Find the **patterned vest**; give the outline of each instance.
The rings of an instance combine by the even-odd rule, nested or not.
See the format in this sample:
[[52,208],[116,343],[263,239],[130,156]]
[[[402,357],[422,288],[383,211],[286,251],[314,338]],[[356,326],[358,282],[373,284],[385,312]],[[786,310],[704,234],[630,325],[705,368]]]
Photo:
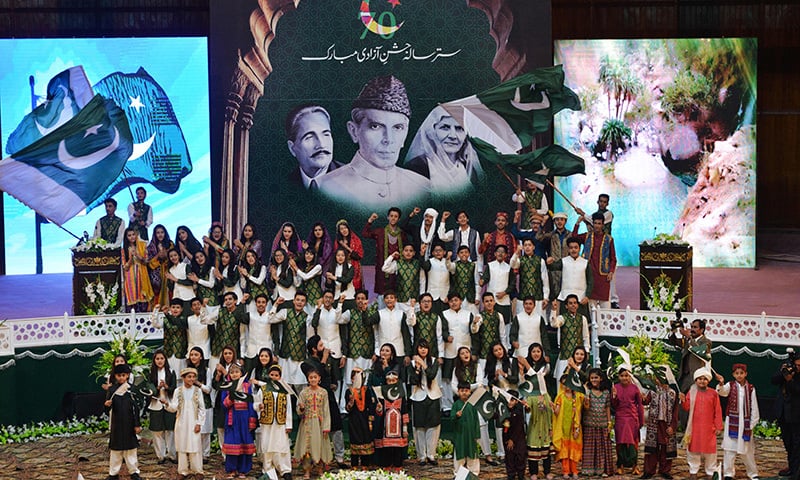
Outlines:
[[188,346],[187,333],[185,328],[181,328],[178,323],[181,319],[185,324],[185,319],[167,314],[165,315],[163,326],[164,352],[167,357],[173,356],[180,359],[186,358],[185,357]]
[[267,390],[266,386],[262,386],[263,406],[259,419],[259,424],[270,425],[274,423],[281,425],[285,425],[287,421],[287,393],[277,393],[277,395],[273,395],[273,392]]
[[560,328],[560,336],[561,342],[559,356],[559,360],[568,360],[571,356],[574,349],[583,342],[582,329],[583,327],[580,314],[572,315],[568,312],[563,313],[564,323]]
[[529,229],[533,223],[534,216],[541,207],[542,205],[543,192],[538,189],[531,191],[527,191],[523,193],[528,210],[523,223],[522,228]]
[[475,263],[471,262],[465,262],[458,260],[455,264],[454,285],[452,286],[452,290],[460,295],[465,302],[472,303],[475,301]]
[[[137,201],[133,203],[135,211],[139,213],[139,219],[147,219],[151,208],[147,203]],[[129,227],[137,229],[139,236],[142,240],[148,240],[148,227],[144,225],[139,225],[138,223],[130,222]]]
[[[600,256],[599,265],[591,267],[594,268],[599,268],[599,272],[602,274],[610,274],[610,251],[611,237],[605,233],[601,238]],[[591,262],[591,257],[594,246],[595,238],[594,232],[592,231],[587,233],[584,245],[582,256]]]
[[[255,299],[259,295],[263,294],[269,298],[268,279],[266,279],[259,285],[247,278],[246,283],[251,299]],[[258,277],[261,271],[256,271],[256,269],[251,267],[248,271],[249,275],[253,277]]]
[[363,312],[357,309],[350,310],[349,334],[348,343],[348,358],[371,358],[374,352],[374,330],[372,326],[368,321],[370,317],[377,314],[377,303],[369,307]]
[[417,322],[414,328],[414,333],[415,345],[420,339],[424,339],[429,343],[430,347],[429,356],[434,357],[439,357],[438,346],[438,338],[436,332],[436,327],[439,316],[432,311],[425,313],[420,311],[416,316]]
[[111,217],[105,216],[100,219],[101,233],[101,238],[110,243],[116,243],[119,239],[117,238],[122,221],[122,219],[116,216]]
[[[322,291],[321,284],[319,276],[316,276],[311,279],[303,282],[303,288],[307,296],[307,304],[314,305],[318,299],[322,297]],[[313,269],[317,265],[308,265],[306,269],[306,273]]]
[[306,338],[306,320],[307,314],[303,311],[298,312],[293,308],[288,308],[281,344],[280,357],[287,358],[299,362],[305,360],[306,354],[305,342]]
[[543,300],[543,287],[541,279],[542,275],[541,268],[541,258],[536,255],[529,256],[525,255],[520,257],[520,265],[519,269],[520,277],[520,298],[524,298],[530,296],[537,300]]
[[420,261],[415,258],[410,261],[401,258],[397,262],[397,283],[396,287],[397,301],[401,303],[405,303],[412,298],[416,299],[419,295],[419,284]]
[[488,358],[490,351],[490,346],[494,343],[500,341],[500,334],[499,330],[500,326],[500,319],[497,309],[490,314],[483,311],[482,316],[480,351],[479,358]]
[[220,356],[222,351],[225,346],[231,346],[238,356],[240,351],[240,315],[247,315],[242,305],[238,305],[231,313],[225,307],[221,307],[216,325],[215,335],[212,342],[211,352],[213,356]]

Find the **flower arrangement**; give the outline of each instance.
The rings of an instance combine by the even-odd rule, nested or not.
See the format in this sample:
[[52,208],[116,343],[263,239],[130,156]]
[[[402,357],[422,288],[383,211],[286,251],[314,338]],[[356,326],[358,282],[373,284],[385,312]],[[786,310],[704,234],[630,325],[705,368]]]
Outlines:
[[147,357],[151,349],[141,343],[143,339],[131,336],[127,331],[119,333],[112,333],[112,339],[107,350],[97,360],[91,373],[94,378],[105,378],[112,369],[114,357],[121,354],[127,358],[127,362],[131,367],[133,376],[141,376],[150,365],[150,361]]
[[54,421],[33,423],[21,426],[7,425],[0,426],[0,445],[15,443],[24,443],[36,441],[40,439],[58,437],[67,437],[108,431],[108,417],[104,415],[100,417],[91,416],[83,419],[73,418],[59,422]]
[[84,292],[89,302],[83,306],[83,311],[88,315],[103,315],[109,313],[116,313],[119,309],[119,287],[116,281],[109,287],[102,281],[98,275],[95,281],[91,282],[89,280],[85,280]]
[[683,240],[682,240],[680,236],[671,234],[663,233],[657,233],[652,239],[644,240],[641,245],[652,246],[663,246],[667,245],[676,246],[687,246],[690,244]]
[[647,290],[645,295],[648,309],[652,311],[672,311],[683,308],[685,302],[688,297],[679,297],[680,286],[682,279],[675,283],[662,272],[652,283],[648,281],[646,277],[642,276],[647,284]]
[[[642,334],[633,336],[628,339],[628,345],[619,348],[629,355],[633,375],[638,378],[652,381],[658,372],[659,377],[663,379],[661,366],[666,365],[674,371],[676,369],[676,365],[671,355],[667,350],[664,342],[657,339],[653,339],[646,335]],[[623,362],[622,355],[617,355],[613,362],[614,370],[612,373],[616,373],[617,369]]]
[[753,428],[753,435],[758,438],[772,439],[776,439],[780,438],[781,434],[781,429],[776,420],[771,422],[764,420],[760,420]]
[[98,237],[99,238],[92,238],[85,241],[81,241],[78,245],[71,247],[70,250],[74,252],[102,252],[115,251],[119,249],[119,246],[110,243],[103,239]]
[[378,469],[380,470],[366,471],[342,470],[335,474],[328,472],[319,477],[324,480],[413,480],[415,479],[403,471],[393,472],[385,471],[382,469]]

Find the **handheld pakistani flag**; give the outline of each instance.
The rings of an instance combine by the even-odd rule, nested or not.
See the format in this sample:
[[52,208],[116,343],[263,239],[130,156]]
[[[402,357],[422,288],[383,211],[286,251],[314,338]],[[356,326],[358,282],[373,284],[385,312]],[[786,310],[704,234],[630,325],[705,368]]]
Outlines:
[[488,421],[493,417],[496,411],[496,407],[493,395],[483,387],[478,387],[471,395],[468,400],[468,403],[472,404],[483,418]]
[[6,151],[9,155],[13,155],[28,146],[65,124],[90,102],[93,97],[92,88],[82,67],[76,66],[63,71],[52,78],[47,87],[47,96],[44,102],[23,118],[17,127],[8,137]]
[[564,73],[561,64],[553,67],[541,68],[519,76],[481,93],[466,98],[445,103],[440,105],[467,131],[471,142],[481,158],[502,167],[508,167],[524,177],[553,175],[562,176],[585,172],[583,159],[558,146],[554,145],[523,154],[518,153],[530,145],[536,133],[546,132],[550,127],[554,114],[564,109],[580,110],[580,102],[575,92],[564,85]]
[[455,480],[479,480],[479,477],[466,468],[463,464],[456,473],[454,479]]
[[80,112],[52,132],[0,162],[0,188],[45,217],[60,225],[71,219],[99,197],[120,172],[132,151],[132,137],[125,114],[111,101],[97,94]]

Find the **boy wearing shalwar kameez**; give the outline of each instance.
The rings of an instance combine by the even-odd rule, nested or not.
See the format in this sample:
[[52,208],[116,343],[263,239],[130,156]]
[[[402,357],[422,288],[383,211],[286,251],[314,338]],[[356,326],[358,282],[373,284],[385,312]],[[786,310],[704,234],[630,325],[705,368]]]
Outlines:
[[193,368],[183,368],[180,373],[184,383],[177,388],[169,402],[162,400],[167,411],[176,412],[175,435],[175,445],[178,458],[178,474],[183,477],[196,474],[203,476],[203,444],[201,436],[201,427],[205,424],[206,411],[203,394],[200,388],[194,385],[197,378],[197,370]]
[[132,480],[140,480],[137,455],[138,441],[137,434],[142,431],[137,407],[129,390],[128,378],[131,372],[130,365],[122,364],[114,367],[113,371],[116,382],[115,386],[109,389],[108,398],[105,402],[105,407],[109,409],[109,420],[110,434],[109,445],[110,455],[108,480],[117,480],[124,459]]
[[471,394],[470,384],[464,382],[457,384],[458,398],[452,406],[451,414],[454,424],[454,456],[454,472],[457,473],[460,467],[464,466],[477,477],[480,473],[480,464],[476,442],[480,436],[477,411],[474,406],[467,401]]
[[[286,480],[291,480],[291,442],[289,435],[292,429],[292,403],[287,392],[268,390],[267,383],[255,394],[254,403],[259,411],[259,420],[258,443],[262,458],[262,473],[266,474],[274,469],[278,475]],[[281,366],[272,364],[268,373],[270,380],[277,384],[281,379]]]
[[229,473],[237,473],[241,479],[252,469],[252,457],[255,452],[255,448],[252,432],[256,427],[256,416],[252,406],[253,401],[249,382],[242,380],[242,366],[236,362],[229,366],[229,375],[234,385],[228,390],[222,390],[220,394],[225,415],[224,422],[224,442],[221,449],[225,455],[225,470]]
[[523,404],[519,402],[519,393],[515,390],[509,390],[510,397],[508,401],[509,413],[509,417],[503,420],[502,427],[502,439],[505,449],[506,456],[505,458],[506,472],[508,480],[525,480],[527,452],[525,425],[525,414]]
[[726,480],[731,479],[735,476],[735,456],[740,454],[749,478],[758,478],[758,471],[754,456],[755,450],[755,444],[752,439],[752,428],[759,422],[760,417],[755,388],[747,380],[747,368],[745,364],[737,363],[732,366],[734,380],[726,383],[721,375],[716,375],[719,382],[716,390],[719,395],[728,398],[724,424],[724,433],[722,439],[722,447],[724,451],[723,470],[723,475]]
[[705,471],[709,477],[713,475],[717,467],[716,446],[716,436],[723,428],[721,407],[717,391],[707,388],[712,376],[709,368],[703,367],[696,370],[693,376],[695,383],[686,394],[681,393],[680,397],[683,409],[690,412],[684,437],[684,442],[687,446],[687,459],[689,467],[690,480],[695,480],[701,465],[701,461],[705,463]]

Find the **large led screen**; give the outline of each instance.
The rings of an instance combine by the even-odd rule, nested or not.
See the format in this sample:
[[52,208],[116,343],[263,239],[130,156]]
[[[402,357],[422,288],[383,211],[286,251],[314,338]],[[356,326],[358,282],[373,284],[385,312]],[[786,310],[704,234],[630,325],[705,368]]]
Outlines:
[[[9,136],[34,106],[46,101],[47,85],[54,76],[71,67],[82,66],[94,92],[114,101],[126,114],[133,137],[134,151],[119,176],[99,199],[89,206],[86,213],[71,219],[62,226],[79,237],[85,232],[92,236],[95,222],[105,214],[102,199],[112,195],[118,202],[117,214],[128,222],[127,206],[132,203],[137,187],[144,187],[147,193],[146,201],[153,209],[153,225],[163,224],[174,239],[177,226],[186,225],[199,237],[208,230],[210,223],[210,201],[207,38],[203,37],[186,38],[20,39],[0,39],[0,57],[4,60],[0,73],[0,144],[3,157],[7,157]],[[36,254],[35,241],[37,224],[35,212],[4,192],[5,243],[7,274],[36,274]],[[41,224],[43,273],[72,272],[70,247],[78,241],[53,223]]]
[[[755,261],[757,39],[722,39],[567,40],[555,41],[555,62],[565,65],[566,83],[580,94],[582,111],[566,111],[555,117],[555,141],[586,159],[586,175],[559,179],[557,186],[574,203],[589,212],[601,192],[610,195],[609,209],[614,213],[613,232],[620,265],[638,265],[638,244],[662,233],[690,243],[694,252],[694,267],[754,267]],[[556,195],[556,209],[568,211],[570,207],[560,195]]]

